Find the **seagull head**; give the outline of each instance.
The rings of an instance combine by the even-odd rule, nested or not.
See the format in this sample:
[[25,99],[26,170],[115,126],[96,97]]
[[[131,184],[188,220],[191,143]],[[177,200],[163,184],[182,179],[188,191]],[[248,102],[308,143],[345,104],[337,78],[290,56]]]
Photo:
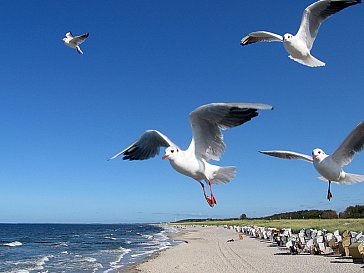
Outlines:
[[293,35],[289,33],[285,33],[287,34],[284,34],[283,39],[283,41],[291,41],[291,40],[293,36]]
[[61,39],[65,42],[66,42],[67,38],[65,38]]
[[166,159],[167,158],[171,160],[175,159],[176,158],[178,153],[179,153],[179,149],[176,147],[171,146],[166,149],[165,154],[162,158],[162,159]]
[[327,155],[325,153],[322,149],[317,148],[312,151],[312,156],[314,160],[316,160],[320,161],[324,159]]

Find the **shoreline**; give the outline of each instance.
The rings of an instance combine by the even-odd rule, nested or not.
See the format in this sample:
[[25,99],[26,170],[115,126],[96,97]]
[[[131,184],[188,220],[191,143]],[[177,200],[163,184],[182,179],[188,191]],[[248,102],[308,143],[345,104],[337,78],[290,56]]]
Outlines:
[[[239,241],[239,234],[233,230],[225,229],[221,227],[209,227],[183,226],[183,228],[178,228],[178,232],[169,234],[168,237],[173,240],[182,242],[176,245],[155,253],[140,263],[120,268],[119,273],[157,273],[164,272],[175,273],[179,272],[198,273],[205,271],[234,273],[238,272],[245,273],[302,273],[306,272],[319,273],[324,272],[339,273],[343,272],[348,273],[353,273],[364,272],[364,263],[353,263],[352,258],[324,255],[290,255],[286,248],[280,248],[269,242],[245,236]],[[170,225],[175,228],[178,226]]]
[[[183,226],[168,224],[161,224],[158,226],[160,226],[165,229],[163,230],[169,230],[171,227],[177,231],[175,232],[169,232],[167,231],[167,237],[171,240],[173,240],[176,244],[172,246],[162,250],[157,251],[153,253],[148,257],[146,257],[143,261],[134,263],[120,268],[117,271],[117,273],[140,273],[141,271],[138,267],[142,264],[147,263],[151,260],[153,260],[157,258],[164,252],[181,244],[186,243],[186,240],[182,237],[187,233],[191,232],[190,230],[186,230],[184,226],[181,228]],[[168,228],[165,227],[168,226]]]

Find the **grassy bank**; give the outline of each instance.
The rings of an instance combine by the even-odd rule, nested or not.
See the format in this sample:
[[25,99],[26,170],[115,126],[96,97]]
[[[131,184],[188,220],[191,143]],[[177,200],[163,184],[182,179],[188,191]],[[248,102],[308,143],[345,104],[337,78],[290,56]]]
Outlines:
[[291,228],[293,232],[297,233],[300,229],[325,229],[331,232],[338,230],[341,232],[347,230],[359,232],[364,231],[364,219],[363,218],[359,219],[303,219],[281,220],[260,220],[262,219],[252,220],[248,219],[244,220],[219,220],[195,222],[189,222],[177,223],[182,224],[211,225],[227,225],[254,226],[254,225],[258,226],[280,228]]

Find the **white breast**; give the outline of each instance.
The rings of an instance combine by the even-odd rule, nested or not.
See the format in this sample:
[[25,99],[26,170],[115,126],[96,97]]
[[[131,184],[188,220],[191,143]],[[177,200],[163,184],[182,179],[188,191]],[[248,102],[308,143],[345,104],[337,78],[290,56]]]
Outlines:
[[173,160],[169,160],[172,167],[178,172],[185,175],[193,178],[200,181],[200,180],[204,179],[204,172],[205,168],[204,163],[193,156],[193,157],[190,156],[183,151],[181,151],[178,157]]
[[310,53],[305,42],[298,38],[294,36],[290,41],[284,41],[284,46],[286,50],[292,57],[297,58],[301,58],[306,57],[311,54]]
[[316,169],[322,176],[331,181],[338,181],[340,177],[341,169],[341,168],[331,157],[327,157],[320,162],[316,160],[313,161],[314,166]]

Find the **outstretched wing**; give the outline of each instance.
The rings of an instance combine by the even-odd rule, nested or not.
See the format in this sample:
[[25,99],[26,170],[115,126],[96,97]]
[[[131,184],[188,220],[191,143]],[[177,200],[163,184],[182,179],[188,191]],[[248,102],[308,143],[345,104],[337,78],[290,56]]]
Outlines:
[[352,5],[361,3],[361,0],[321,0],[312,4],[305,9],[302,18],[300,27],[296,35],[297,36],[306,42],[308,49],[311,50],[321,24],[325,20],[332,15]]
[[335,152],[331,155],[332,159],[336,161],[340,166],[343,166],[349,164],[352,160],[356,152],[360,152],[364,147],[364,122],[363,120],[360,124],[355,127],[345,139]]
[[283,41],[283,37],[280,35],[269,32],[263,31],[256,31],[258,32],[253,32],[242,38],[240,42],[240,45],[244,46],[250,44],[258,42],[269,42],[276,41],[281,42]]
[[199,107],[190,113],[190,122],[192,129],[193,138],[188,150],[194,153],[197,158],[204,158],[206,161],[211,160],[219,160],[225,149],[225,144],[223,141],[223,136],[220,129],[228,129],[245,123],[258,115],[257,110],[261,110],[272,109],[272,106],[263,104],[249,103],[212,103]]
[[89,37],[89,33],[86,34],[78,36],[75,36],[72,40],[72,42],[76,44],[77,45],[81,44],[82,43]]
[[308,155],[298,153],[290,151],[282,151],[276,150],[278,151],[258,151],[261,153],[272,156],[285,159],[289,159],[302,160],[312,163],[313,161],[312,157]]
[[73,37],[72,33],[70,32],[69,32],[65,34],[66,37],[70,39],[74,38]]
[[123,160],[145,160],[155,156],[159,154],[160,147],[166,147],[173,146],[178,147],[174,143],[169,140],[169,138],[164,135],[160,132],[156,130],[148,130],[136,141],[128,147],[112,157],[108,160],[111,160],[123,154]]

